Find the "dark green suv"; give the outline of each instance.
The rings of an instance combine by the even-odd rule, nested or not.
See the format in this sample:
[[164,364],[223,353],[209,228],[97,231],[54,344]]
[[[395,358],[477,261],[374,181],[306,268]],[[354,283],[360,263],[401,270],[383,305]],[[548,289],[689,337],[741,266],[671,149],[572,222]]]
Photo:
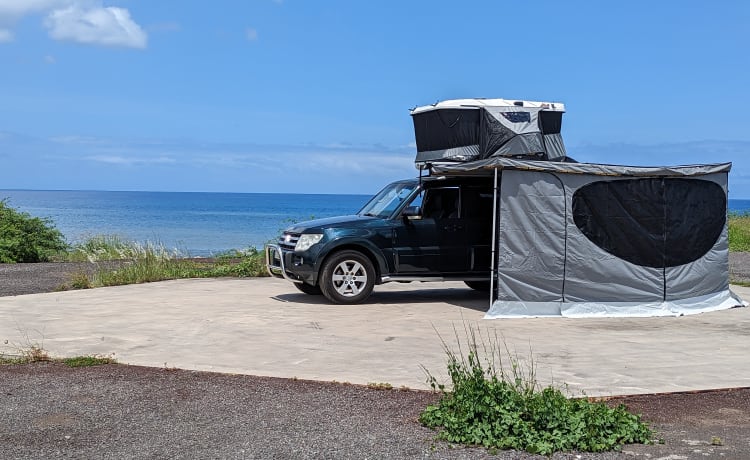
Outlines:
[[337,217],[298,223],[285,230],[277,244],[266,245],[266,263],[270,275],[291,280],[299,290],[308,294],[322,294],[332,302],[342,304],[358,303],[367,299],[376,284],[392,282],[460,280],[475,289],[489,290],[493,196],[492,180],[484,178],[450,178],[431,176],[394,182],[375,195],[356,215]]

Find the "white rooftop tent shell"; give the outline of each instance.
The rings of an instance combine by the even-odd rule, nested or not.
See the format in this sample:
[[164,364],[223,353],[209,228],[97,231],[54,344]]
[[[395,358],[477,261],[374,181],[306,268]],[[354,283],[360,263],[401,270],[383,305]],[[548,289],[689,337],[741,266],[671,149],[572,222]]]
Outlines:
[[496,157],[474,162],[433,166],[433,175],[494,175],[496,184],[493,253],[493,296],[487,318],[554,316],[580,317],[615,316],[671,316],[725,309],[744,304],[728,288],[728,243],[726,217],[727,178],[731,163],[674,167],[636,167],[524,160]]
[[496,99],[456,99],[415,108],[411,112],[414,125],[417,148],[416,164],[450,161],[467,162],[497,156],[561,161],[567,157],[561,135],[561,122],[565,107],[562,103]]

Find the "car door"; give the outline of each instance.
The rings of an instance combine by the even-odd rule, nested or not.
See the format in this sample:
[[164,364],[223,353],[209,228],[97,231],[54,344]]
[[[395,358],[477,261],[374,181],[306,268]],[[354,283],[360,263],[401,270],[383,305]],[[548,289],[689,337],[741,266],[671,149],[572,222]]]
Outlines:
[[[393,236],[394,266],[396,273],[400,275],[424,275],[440,273],[440,247],[438,241],[437,227],[434,216],[425,216],[424,212],[428,199],[423,191],[408,205],[412,208],[416,207],[420,209],[420,215],[413,218],[401,217],[394,227]],[[434,207],[436,204],[430,196],[429,206]]]
[[396,271],[400,274],[424,274],[437,275],[463,273],[469,270],[469,249],[467,245],[466,226],[460,215],[460,188],[456,186],[428,188],[421,199],[421,217],[414,219],[403,219],[394,232],[394,251],[396,255]]

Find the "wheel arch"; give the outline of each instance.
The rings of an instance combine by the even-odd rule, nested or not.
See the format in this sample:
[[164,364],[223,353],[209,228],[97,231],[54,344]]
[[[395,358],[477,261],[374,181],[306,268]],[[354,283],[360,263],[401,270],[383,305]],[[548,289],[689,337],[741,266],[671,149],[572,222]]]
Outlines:
[[319,260],[315,270],[316,274],[316,284],[319,284],[320,273],[327,260],[335,254],[342,251],[349,250],[360,252],[370,260],[375,271],[375,284],[379,284],[383,273],[387,271],[387,266],[384,258],[377,248],[371,248],[368,244],[360,242],[347,242],[336,246],[328,250],[325,256]]

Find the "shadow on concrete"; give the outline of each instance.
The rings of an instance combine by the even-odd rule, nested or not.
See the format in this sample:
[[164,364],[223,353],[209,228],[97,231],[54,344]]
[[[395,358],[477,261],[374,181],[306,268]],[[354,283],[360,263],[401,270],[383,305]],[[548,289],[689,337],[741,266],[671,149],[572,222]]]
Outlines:
[[[467,288],[422,288],[415,286],[414,289],[393,291],[384,290],[379,291],[377,285],[372,294],[360,307],[365,307],[369,305],[390,305],[430,303],[442,302],[459,307],[482,312],[488,311],[489,306],[489,294],[480,292]],[[298,292],[281,294],[271,298],[283,302],[296,303],[310,305],[321,305],[337,307],[342,307],[331,303],[321,295],[309,295]]]

